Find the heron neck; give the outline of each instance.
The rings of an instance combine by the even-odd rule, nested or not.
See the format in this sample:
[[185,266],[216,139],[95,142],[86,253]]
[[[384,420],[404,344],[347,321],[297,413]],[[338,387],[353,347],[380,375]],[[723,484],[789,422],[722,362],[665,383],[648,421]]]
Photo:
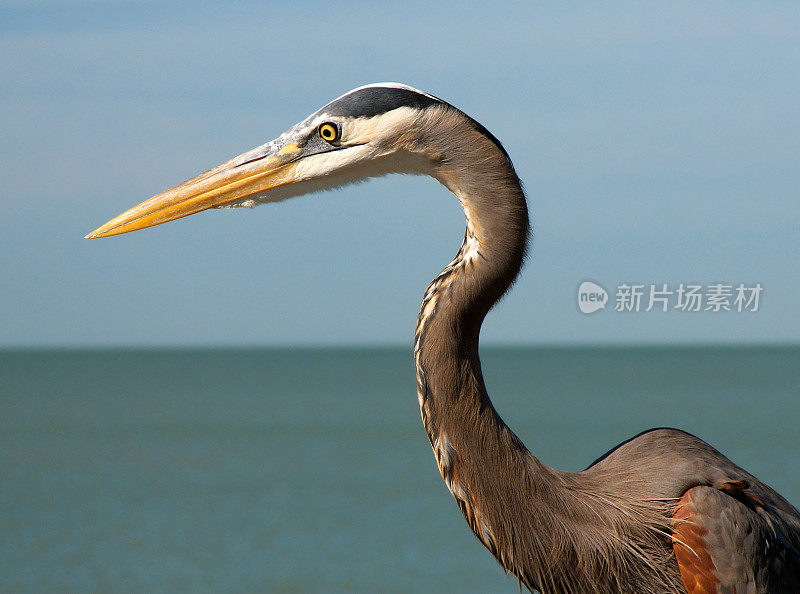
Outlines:
[[[432,415],[426,419],[425,404],[442,408],[447,403],[462,402],[467,398],[491,409],[483,381],[478,354],[479,332],[484,318],[491,308],[511,286],[521,269],[527,244],[529,229],[527,206],[520,182],[508,157],[496,144],[474,130],[456,136],[461,142],[438,147],[442,155],[435,176],[457,196],[464,210],[466,227],[463,243],[455,258],[428,286],[423,299],[417,325],[415,346],[420,404],[430,434],[442,416]],[[438,137],[452,138],[452,134]]]
[[523,261],[529,232],[527,207],[519,179],[506,155],[493,143],[487,141],[482,145],[473,139],[466,148],[445,154],[437,176],[458,198],[464,209],[467,225],[463,243],[456,257],[430,284],[423,299],[416,330],[415,353],[419,402],[422,419],[443,478],[474,532],[508,570],[515,571],[513,560],[507,558],[506,536],[499,533],[501,520],[482,513],[483,501],[489,492],[509,501],[519,498],[517,493],[498,493],[503,489],[525,488],[530,478],[529,465],[537,462],[498,415],[491,403],[484,384],[478,352],[479,332],[484,317],[511,285],[519,272]]
[[[626,591],[614,581],[601,588],[592,582],[592,575],[615,575],[615,566],[633,584],[642,579],[638,564],[668,568],[653,579],[651,592],[676,592],[677,573],[667,566],[671,549],[658,540],[667,529],[659,502],[646,503],[633,498],[619,498],[608,504],[590,493],[605,493],[607,477],[555,471],[536,460],[499,416],[487,395],[478,354],[479,333],[484,316],[509,288],[521,269],[529,232],[527,208],[521,185],[506,155],[483,135],[483,145],[478,138],[467,138],[452,151],[442,150],[441,164],[435,175],[460,199],[467,221],[464,241],[456,257],[430,284],[423,299],[416,330],[415,353],[419,402],[422,419],[443,479],[474,533],[506,570],[532,590],[548,584],[553,591]],[[638,535],[643,525],[647,554],[618,540],[613,551],[593,545],[615,539],[621,526]],[[589,564],[576,573],[575,560],[586,559]]]

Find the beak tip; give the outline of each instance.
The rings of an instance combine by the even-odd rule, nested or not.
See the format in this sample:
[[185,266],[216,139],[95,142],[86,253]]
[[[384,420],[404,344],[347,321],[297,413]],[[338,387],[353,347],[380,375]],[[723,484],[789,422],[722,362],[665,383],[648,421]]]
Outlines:
[[113,221],[109,221],[109,223],[104,224],[85,236],[84,239],[95,239],[104,238],[126,232],[120,230],[118,225],[112,225]]
[[239,159],[251,154],[246,154],[157,195],[128,210],[86,235],[85,240],[110,237],[157,225],[194,214],[210,208],[219,207],[275,187],[295,182],[293,162],[274,155],[263,155],[245,162],[254,164],[248,167],[240,167]]

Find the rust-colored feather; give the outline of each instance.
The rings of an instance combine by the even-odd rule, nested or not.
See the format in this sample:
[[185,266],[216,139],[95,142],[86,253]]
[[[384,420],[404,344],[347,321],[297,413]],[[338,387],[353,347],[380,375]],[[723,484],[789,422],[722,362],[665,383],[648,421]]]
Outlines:
[[682,496],[673,515],[673,535],[676,540],[673,545],[674,550],[682,578],[688,594],[709,594],[716,593],[720,581],[716,574],[716,567],[713,560],[706,547],[705,537],[707,532],[701,521],[701,517],[693,511],[691,500],[692,488]]

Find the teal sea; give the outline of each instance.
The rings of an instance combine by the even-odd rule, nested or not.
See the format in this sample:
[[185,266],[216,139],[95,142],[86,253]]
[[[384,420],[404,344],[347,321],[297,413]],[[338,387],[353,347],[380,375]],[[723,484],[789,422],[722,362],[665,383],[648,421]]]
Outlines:
[[[394,349],[301,349],[0,351],[0,590],[15,592],[72,591],[471,592],[518,591],[470,532],[441,480],[419,418],[410,348]],[[487,386],[501,415],[541,460],[560,469],[579,470],[618,443],[649,427],[676,426],[700,436],[800,506],[800,347],[682,348],[536,348],[483,348],[482,355]]]

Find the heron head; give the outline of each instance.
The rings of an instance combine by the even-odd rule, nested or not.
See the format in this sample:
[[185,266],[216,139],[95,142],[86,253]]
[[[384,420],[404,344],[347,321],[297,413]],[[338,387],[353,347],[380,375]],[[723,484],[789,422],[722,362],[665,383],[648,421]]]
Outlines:
[[271,141],[149,199],[108,222],[87,236],[93,238],[112,236],[156,225],[212,208],[250,207],[259,203],[280,201],[294,196],[331,188],[393,172],[431,174],[436,158],[424,140],[422,123],[431,110],[451,108],[445,102],[413,88],[393,83],[383,83],[358,88],[336,99]]

